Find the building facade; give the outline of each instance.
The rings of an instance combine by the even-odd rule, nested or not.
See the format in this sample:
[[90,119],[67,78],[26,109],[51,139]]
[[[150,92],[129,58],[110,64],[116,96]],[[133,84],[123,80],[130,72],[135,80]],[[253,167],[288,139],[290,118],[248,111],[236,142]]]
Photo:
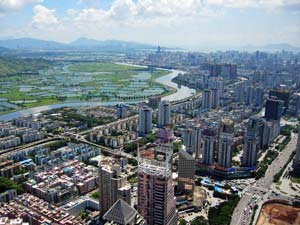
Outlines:
[[137,207],[138,211],[144,219],[147,225],[172,225],[177,224],[178,219],[175,205],[174,192],[174,188],[172,178],[172,172],[170,163],[169,163],[172,153],[166,153],[166,160],[163,162],[153,159],[154,160],[144,159],[138,159],[139,163],[138,170],[138,202]]
[[218,165],[222,167],[229,168],[232,166],[232,148],[234,133],[234,125],[233,121],[225,119],[221,121],[220,128],[220,133],[218,151]]
[[215,160],[215,152],[217,141],[217,135],[215,131],[212,129],[208,128],[204,130],[202,134],[203,142],[203,150],[202,159],[202,163],[206,165],[211,166],[214,164]]
[[210,110],[212,107],[212,95],[211,90],[205,90],[203,91],[202,100],[202,109],[205,110]]
[[158,127],[163,127],[171,124],[171,103],[168,101],[161,101],[163,102],[159,102],[158,107]]
[[118,161],[114,159],[110,158],[105,158],[100,161],[99,166],[99,192],[100,196],[99,203],[99,210],[101,216],[105,214],[118,199],[122,199],[130,205],[131,199],[131,188],[127,181],[127,174],[121,171],[121,167]]
[[195,176],[194,178],[195,172],[195,158],[183,149],[182,148],[179,152],[178,163],[178,191],[182,191],[188,193],[193,193],[194,189],[195,181]]
[[257,162],[257,154],[259,150],[259,140],[260,142],[259,134],[259,130],[260,124],[258,119],[254,117],[251,117],[248,122],[246,134],[245,134],[244,138],[243,157],[242,166],[248,167],[252,167],[256,166]]
[[139,130],[138,131],[140,136],[144,136],[151,133],[152,131],[152,109],[147,107],[144,107],[139,110],[139,127],[138,125]]
[[268,120],[280,120],[281,116],[283,112],[283,101],[280,100],[276,97],[271,97],[266,100],[265,114],[265,118]]

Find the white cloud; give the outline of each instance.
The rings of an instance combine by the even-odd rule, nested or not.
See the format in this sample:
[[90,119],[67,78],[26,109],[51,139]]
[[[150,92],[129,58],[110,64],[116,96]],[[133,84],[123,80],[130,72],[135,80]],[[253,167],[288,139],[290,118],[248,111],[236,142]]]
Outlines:
[[93,7],[97,8],[101,6],[100,0],[78,0],[77,3],[79,5],[81,5],[85,7]]
[[204,3],[210,6],[220,7],[229,8],[241,8],[239,9],[246,8],[251,8],[270,9],[283,9],[294,8],[294,10],[299,10],[300,5],[300,1],[298,0],[205,0]]
[[53,25],[58,25],[59,23],[59,22],[58,18],[53,14],[55,14],[55,10],[53,9],[49,9],[44,6],[40,5],[36,5],[34,8],[34,15],[32,19],[32,26],[35,28],[45,28],[49,27]]
[[[23,26],[21,36],[30,36],[45,39],[51,39],[63,41],[69,41],[84,36],[97,39],[118,39],[160,44],[195,44],[208,42],[213,43],[241,43],[254,41],[263,42],[267,42],[269,37],[280,40],[284,40],[282,32],[277,35],[271,33],[272,29],[268,28],[270,19],[274,16],[273,11],[280,12],[280,9],[298,8],[292,6],[299,5],[300,0],[198,0],[112,0],[111,3],[103,8],[88,5],[94,1],[82,0],[72,9],[67,9],[64,16],[58,18],[55,14],[55,9],[50,9],[42,5],[36,5],[34,8],[34,15],[29,25]],[[251,24],[245,22],[242,24],[237,21],[233,24],[227,24],[223,22],[231,12],[233,16],[235,12],[240,10],[245,11],[249,9],[262,12],[259,16],[262,16],[262,26],[266,25],[266,29],[261,29]],[[287,41],[289,37],[295,43],[300,41],[296,41],[296,32],[291,30],[285,34]],[[277,13],[276,17],[289,15],[289,12]],[[264,10],[267,9],[271,13],[263,17]],[[22,29],[15,29],[14,33]],[[13,33],[10,30],[7,34]],[[101,3],[100,0],[94,2]],[[285,25],[285,20],[281,23]],[[287,21],[287,26],[291,23]]]
[[18,10],[25,6],[38,3],[42,3],[44,1],[42,0],[0,0],[0,13],[7,13],[9,12]]

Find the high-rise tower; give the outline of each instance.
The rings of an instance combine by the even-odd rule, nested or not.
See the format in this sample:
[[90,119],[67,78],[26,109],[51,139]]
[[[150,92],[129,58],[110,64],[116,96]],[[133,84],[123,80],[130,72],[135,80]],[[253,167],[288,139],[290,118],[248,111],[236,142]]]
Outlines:
[[232,148],[234,133],[234,125],[233,121],[226,119],[225,119],[221,121],[220,128],[220,133],[218,151],[218,165],[222,167],[229,168],[232,166]]
[[144,136],[151,133],[152,131],[152,109],[148,107],[144,107],[139,110],[139,134],[140,136]]
[[195,154],[195,157],[198,158],[200,154],[201,148],[202,134],[202,130],[200,126],[198,125],[196,125],[183,130],[183,144],[185,145],[185,149],[188,153],[192,155]]
[[127,181],[127,174],[121,171],[121,168],[118,160],[111,158],[105,158],[100,161],[99,166],[99,192],[100,196],[99,203],[100,208],[99,209],[101,216],[105,214],[108,209],[119,199],[123,199],[125,201],[130,205],[131,197],[131,187]]
[[138,211],[145,220],[147,225],[170,225],[177,224],[178,219],[175,205],[174,192],[174,188],[172,180],[172,172],[171,168],[170,161],[172,155],[172,151],[166,151],[165,157],[165,161],[159,161],[155,159],[150,160],[148,159],[140,159],[138,152],[138,156],[138,202],[137,207]]
[[163,101],[158,104],[158,127],[163,127],[171,124],[171,103],[168,101]]
[[212,107],[212,95],[211,90],[204,90],[202,96],[202,109],[205,110],[210,110]]
[[259,150],[259,146],[260,142],[259,143],[260,137],[259,139],[260,123],[260,119],[255,117],[251,117],[248,122],[247,129],[247,130],[244,137],[243,158],[242,165],[244,166],[251,167],[256,166],[257,162],[257,154]]
[[195,172],[195,158],[183,149],[181,149],[178,154],[178,191],[183,191],[187,193],[193,193],[194,189],[195,181],[195,176],[194,178]]
[[203,148],[202,163],[203,163],[209,166],[213,165],[214,163],[216,145],[217,137],[215,130],[211,129],[212,128],[208,128],[204,130],[203,131],[202,135],[203,139]]

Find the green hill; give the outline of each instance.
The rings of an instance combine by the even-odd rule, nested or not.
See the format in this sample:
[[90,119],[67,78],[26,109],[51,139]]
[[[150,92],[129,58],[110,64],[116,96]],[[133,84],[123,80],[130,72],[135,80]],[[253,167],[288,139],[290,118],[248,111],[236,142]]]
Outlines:
[[44,59],[26,59],[6,57],[0,57],[0,76],[8,75],[13,74],[25,72],[36,72],[43,69],[48,68],[51,64],[50,62]]

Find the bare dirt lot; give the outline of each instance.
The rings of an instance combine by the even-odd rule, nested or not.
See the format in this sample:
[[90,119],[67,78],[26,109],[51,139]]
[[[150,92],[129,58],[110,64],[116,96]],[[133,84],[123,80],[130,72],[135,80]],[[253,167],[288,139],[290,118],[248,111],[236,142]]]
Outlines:
[[300,223],[300,208],[297,208],[279,203],[270,203],[272,204],[268,204],[264,205],[260,213],[258,221],[255,225],[299,225]]

